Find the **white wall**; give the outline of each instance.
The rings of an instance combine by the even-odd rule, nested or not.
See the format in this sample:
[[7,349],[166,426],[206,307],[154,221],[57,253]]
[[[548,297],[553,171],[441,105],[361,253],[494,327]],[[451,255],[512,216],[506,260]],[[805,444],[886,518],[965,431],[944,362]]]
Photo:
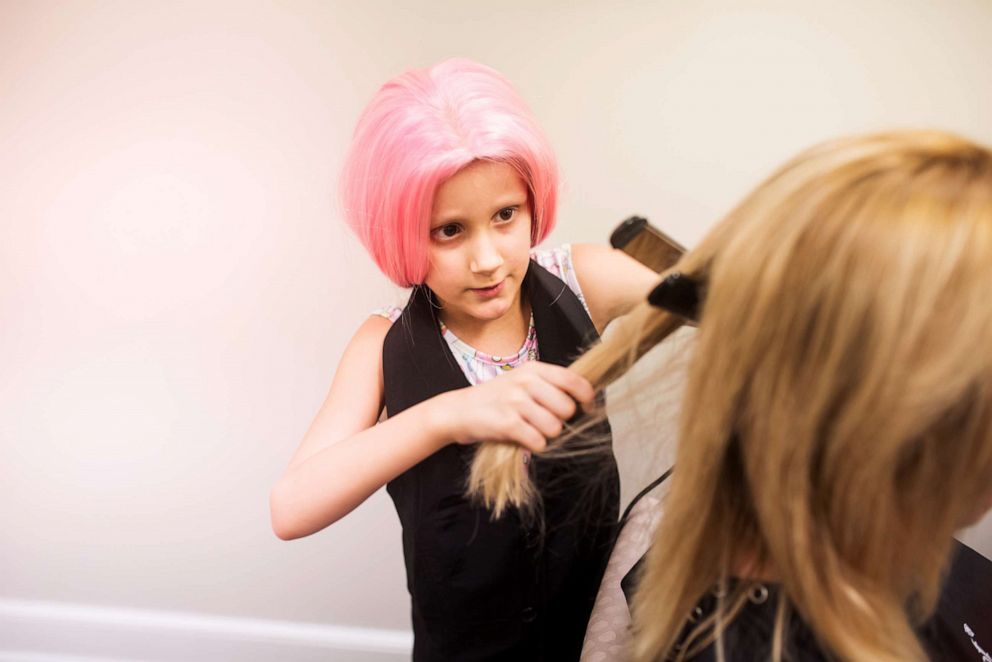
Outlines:
[[[223,658],[191,634],[199,627],[223,640],[274,628],[271,641],[296,642],[298,650],[350,650],[402,660],[408,614],[396,517],[382,492],[336,526],[308,539],[283,544],[268,529],[267,494],[320,404],[346,340],[369,309],[399,297],[340,224],[333,203],[333,184],[357,113],[380,83],[403,70],[460,54],[502,69],[530,100],[557,148],[566,182],[560,226],[550,241],[604,241],[616,221],[639,212],[690,245],[771,168],[804,146],[837,134],[885,127],[937,126],[992,144],[992,87],[986,62],[992,61],[992,5],[984,0],[637,2],[299,2],[7,2],[0,3],[0,448],[0,654],[15,660],[24,651],[112,657]],[[992,520],[971,541],[992,555]],[[135,644],[111,646],[103,631],[134,633]],[[186,641],[182,654],[153,642]]]

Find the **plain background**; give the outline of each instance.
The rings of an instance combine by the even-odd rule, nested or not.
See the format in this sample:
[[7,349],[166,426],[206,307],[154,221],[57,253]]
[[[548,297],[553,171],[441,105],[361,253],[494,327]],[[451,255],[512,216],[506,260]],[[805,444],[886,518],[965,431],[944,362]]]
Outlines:
[[[986,0],[891,0],[668,2],[519,1],[325,2],[0,2],[0,529],[0,600],[179,612],[407,630],[409,621],[397,518],[383,491],[334,527],[304,540],[281,543],[269,529],[267,496],[321,402],[347,339],[371,309],[406,297],[380,274],[339,220],[333,187],[359,110],[385,79],[453,55],[475,58],[504,72],[528,99],[557,149],[564,181],[559,227],[547,243],[604,242],[617,221],[639,212],[689,246],[775,166],[813,142],[846,133],[894,127],[938,127],[992,144],[992,4]],[[992,555],[992,519],[969,539]],[[658,441],[643,431],[617,440],[629,448]]]

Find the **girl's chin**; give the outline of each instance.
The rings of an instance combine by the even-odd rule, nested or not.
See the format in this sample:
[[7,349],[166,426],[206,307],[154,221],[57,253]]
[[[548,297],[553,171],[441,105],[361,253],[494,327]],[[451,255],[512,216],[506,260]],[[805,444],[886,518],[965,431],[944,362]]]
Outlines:
[[473,301],[469,300],[463,310],[465,314],[478,320],[493,321],[501,318],[510,312],[513,301],[513,297],[507,296],[505,293],[495,298],[484,300],[477,299]]
[[481,297],[469,289],[456,299],[448,302],[444,305],[448,310],[448,316],[453,314],[459,317],[466,317],[481,321],[492,321],[500,319],[510,312],[515,301],[519,301],[516,290],[505,286],[495,297]]
[[483,303],[479,303],[472,307],[470,314],[479,319],[494,320],[501,318],[510,310],[510,302],[499,299],[495,299]]

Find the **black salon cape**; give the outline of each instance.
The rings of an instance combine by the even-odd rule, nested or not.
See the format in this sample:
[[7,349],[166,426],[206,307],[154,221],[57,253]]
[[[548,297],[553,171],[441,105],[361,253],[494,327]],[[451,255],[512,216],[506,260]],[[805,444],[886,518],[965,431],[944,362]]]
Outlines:
[[[543,496],[543,517],[526,526],[514,510],[492,523],[489,512],[464,498],[466,481],[475,446],[450,444],[408,470],[386,485],[400,518],[408,589],[411,596],[415,662],[491,660],[578,660],[588,619],[616,532],[620,483],[612,451],[591,459],[542,461],[538,456],[529,463],[531,474]],[[439,393],[470,386],[440,333],[427,288],[419,286],[385,338],[383,352],[385,409],[390,417]],[[599,337],[581,302],[565,283],[532,261],[522,285],[530,297],[541,361],[565,366]],[[609,436],[609,426],[604,423],[594,433]]]
[[[935,614],[916,631],[932,662],[986,662],[992,658],[992,561],[955,540],[951,567],[944,583]],[[769,659],[778,598],[779,586],[770,583],[768,599],[760,604],[748,602],[727,628],[723,638],[727,662],[764,662]],[[807,625],[793,612],[785,638],[786,648],[794,659],[812,662],[826,662],[831,659],[821,647]],[[620,582],[629,606],[645,560],[643,556]],[[716,647],[711,645],[691,658],[691,662],[717,662]],[[698,605],[703,619],[716,608],[716,600],[709,594]],[[667,473],[635,498],[635,502],[668,477],[671,472]],[[633,501],[625,511],[631,512]]]

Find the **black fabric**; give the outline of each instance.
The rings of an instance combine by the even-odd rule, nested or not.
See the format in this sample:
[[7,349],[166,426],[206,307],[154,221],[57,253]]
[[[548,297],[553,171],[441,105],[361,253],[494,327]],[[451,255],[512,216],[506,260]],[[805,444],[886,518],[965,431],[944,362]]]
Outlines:
[[[488,511],[464,498],[466,479],[475,447],[450,444],[394,479],[386,486],[400,518],[408,589],[411,595],[415,661],[506,660],[578,660],[588,619],[616,532],[620,483],[612,452],[585,459],[544,461],[537,455],[528,466],[543,497],[542,515],[526,525],[514,510],[493,523]],[[427,288],[417,288],[384,340],[383,357],[385,407],[389,417],[442,392],[470,386],[441,335]],[[561,280],[531,261],[522,289],[531,302],[541,361],[566,366],[599,337],[581,302]],[[594,432],[609,435],[607,423]]]
[[[767,593],[754,593],[738,614],[727,626],[722,636],[725,658],[728,662],[767,662],[771,659],[774,628],[779,598],[778,586],[766,586]],[[782,659],[797,662],[832,662],[806,624],[791,612],[784,633]],[[697,607],[695,621],[711,616],[717,607],[717,597],[711,593],[704,597]],[[687,662],[719,662],[716,644],[710,644],[697,654],[686,658]],[[680,638],[684,643],[694,627],[694,623],[686,623]]]
[[955,541],[954,557],[947,577],[943,586],[935,614],[918,632],[931,660],[937,661],[986,660],[992,657],[992,561],[962,543]]
[[[952,562],[934,614],[917,632],[930,660],[934,662],[981,661],[992,655],[992,561],[955,540]],[[725,659],[729,662],[766,662],[769,658],[779,587],[768,583],[769,598],[758,604],[750,602],[728,626],[723,636]],[[796,614],[792,612],[784,639],[785,647],[783,659],[818,662],[831,659],[809,628]],[[629,606],[644,567],[643,556],[621,580],[621,586]],[[715,597],[711,594],[704,597],[697,606],[696,621],[712,613],[716,606]],[[712,644],[686,662],[717,662],[716,647]],[[635,498],[627,509],[669,476],[670,470]],[[691,623],[684,630],[682,636],[687,637],[691,629]]]

